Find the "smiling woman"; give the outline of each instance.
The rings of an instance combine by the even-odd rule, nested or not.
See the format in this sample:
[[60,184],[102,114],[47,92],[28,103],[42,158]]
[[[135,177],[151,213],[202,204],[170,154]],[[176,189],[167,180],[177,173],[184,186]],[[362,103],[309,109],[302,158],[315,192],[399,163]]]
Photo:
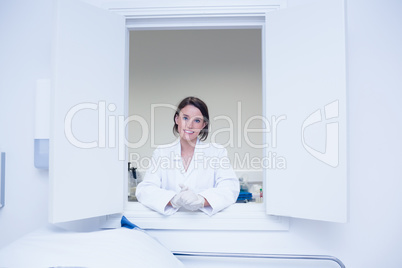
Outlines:
[[208,134],[209,124],[209,118],[208,107],[203,101],[198,98],[194,97],[187,97],[180,102],[175,113],[174,120],[175,124],[173,129],[175,134],[179,134],[180,138],[188,143],[193,147],[198,136],[203,142],[207,138]]
[[[180,102],[174,117],[174,132],[179,135],[179,139],[175,143],[157,147],[152,158],[152,165],[147,171],[143,180],[137,187],[136,196],[142,204],[163,214],[170,215],[181,209],[192,211],[200,210],[208,215],[212,215],[236,202],[239,192],[239,181],[231,166],[229,161],[224,161],[227,157],[227,150],[218,144],[201,142],[208,137],[209,116],[207,105],[197,97],[187,97]],[[162,166],[160,159],[167,159],[175,165]],[[217,159],[218,161],[211,162],[211,159]]]

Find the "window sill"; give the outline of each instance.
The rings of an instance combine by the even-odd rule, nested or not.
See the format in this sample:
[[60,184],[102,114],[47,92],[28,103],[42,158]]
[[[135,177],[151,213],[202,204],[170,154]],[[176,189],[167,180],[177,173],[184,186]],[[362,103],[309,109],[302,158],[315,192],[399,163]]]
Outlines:
[[[173,215],[169,216],[165,216],[151,210],[137,202],[127,202],[124,215],[129,220],[143,229],[184,230],[244,230],[267,231],[285,231],[289,230],[289,219],[286,217],[266,215],[265,210],[265,206],[261,203],[237,203],[218,213],[211,217],[199,211],[195,212],[179,211]],[[114,228],[120,226],[121,215],[110,215],[106,221],[105,228]]]

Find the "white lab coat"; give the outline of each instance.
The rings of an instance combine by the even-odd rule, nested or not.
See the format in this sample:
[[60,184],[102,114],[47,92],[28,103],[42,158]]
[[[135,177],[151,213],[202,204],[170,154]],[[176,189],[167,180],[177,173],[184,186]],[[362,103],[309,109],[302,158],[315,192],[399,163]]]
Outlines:
[[170,215],[179,210],[167,205],[169,202],[181,189],[179,185],[183,184],[187,186],[196,193],[204,197],[209,202],[210,206],[199,209],[210,216],[227,207],[236,202],[239,192],[239,181],[229,162],[226,149],[220,145],[211,143],[204,143],[198,140],[194,152],[193,156],[186,172],[181,159],[181,150],[180,139],[171,144],[160,146],[154,151],[150,167],[147,171],[142,182],[137,186],[136,193],[137,199],[144,205],[165,215]]

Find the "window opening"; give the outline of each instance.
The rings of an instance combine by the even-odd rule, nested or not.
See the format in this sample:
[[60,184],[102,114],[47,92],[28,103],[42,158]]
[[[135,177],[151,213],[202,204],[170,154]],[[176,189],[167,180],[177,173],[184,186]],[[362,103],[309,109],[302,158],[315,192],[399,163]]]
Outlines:
[[263,186],[263,167],[268,164],[272,164],[272,160],[263,158],[263,134],[270,125],[263,116],[262,87],[262,68],[261,29],[215,29],[197,30],[158,30],[130,31],[129,78],[129,108],[128,139],[129,143],[128,202],[136,202],[135,192],[136,186],[142,179],[150,163],[152,153],[156,146],[173,142],[176,138],[172,132],[175,107],[181,99],[187,96],[196,96],[205,101],[209,109],[211,124],[210,131],[207,141],[222,144],[226,148],[233,167],[240,180],[242,190],[237,203],[260,203]]

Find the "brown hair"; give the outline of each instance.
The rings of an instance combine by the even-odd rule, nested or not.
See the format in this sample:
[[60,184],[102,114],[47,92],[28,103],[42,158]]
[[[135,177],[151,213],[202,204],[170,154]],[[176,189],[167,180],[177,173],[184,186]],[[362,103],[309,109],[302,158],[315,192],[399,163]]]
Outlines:
[[179,132],[178,131],[178,126],[176,123],[175,118],[180,115],[179,114],[181,109],[188,105],[191,105],[199,109],[203,116],[204,122],[206,123],[205,127],[201,130],[199,135],[199,139],[203,141],[207,138],[209,130],[209,117],[208,108],[206,104],[200,99],[199,98],[190,96],[183,99],[177,107],[175,114],[173,118],[174,121],[173,132],[176,136]]

